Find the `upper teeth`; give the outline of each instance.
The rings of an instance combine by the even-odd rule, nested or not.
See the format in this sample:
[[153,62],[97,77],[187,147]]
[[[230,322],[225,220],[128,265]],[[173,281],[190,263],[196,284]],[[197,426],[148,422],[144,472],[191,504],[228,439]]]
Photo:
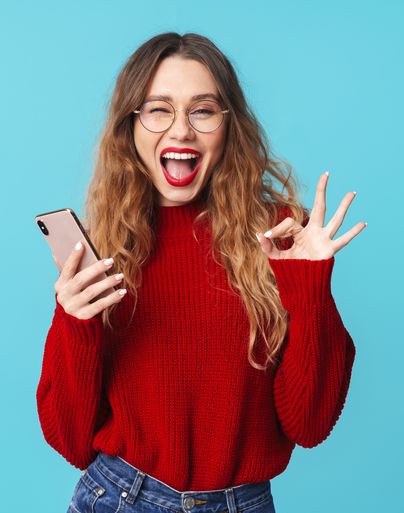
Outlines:
[[198,155],[190,153],[182,153],[168,152],[162,155],[163,158],[176,159],[187,159],[196,158],[199,156]]

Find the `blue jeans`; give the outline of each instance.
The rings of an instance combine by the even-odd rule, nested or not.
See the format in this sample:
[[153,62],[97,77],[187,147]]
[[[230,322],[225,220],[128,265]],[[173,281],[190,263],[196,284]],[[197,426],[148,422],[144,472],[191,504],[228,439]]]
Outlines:
[[223,489],[204,491],[178,491],[161,481],[134,467],[119,457],[111,457],[101,452],[82,474],[77,484],[67,513],[203,513],[275,513],[270,480],[258,483],[248,483]]

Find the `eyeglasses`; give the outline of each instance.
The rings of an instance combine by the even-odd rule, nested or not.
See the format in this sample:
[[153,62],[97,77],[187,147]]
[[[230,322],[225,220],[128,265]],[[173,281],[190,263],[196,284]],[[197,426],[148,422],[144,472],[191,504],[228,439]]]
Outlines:
[[[144,128],[152,132],[163,132],[169,129],[175,121],[176,113],[184,109],[175,109],[169,102],[161,100],[148,100],[141,105],[141,108],[132,112],[140,115],[140,120]],[[190,125],[199,132],[205,133],[215,131],[222,123],[225,115],[229,110],[222,110],[221,106],[214,100],[207,100],[197,101],[186,110],[186,114]]]

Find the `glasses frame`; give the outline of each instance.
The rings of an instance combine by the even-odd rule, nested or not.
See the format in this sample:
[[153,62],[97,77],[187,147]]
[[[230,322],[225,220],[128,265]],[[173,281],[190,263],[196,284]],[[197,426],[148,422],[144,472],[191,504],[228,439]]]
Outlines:
[[[211,99],[202,99],[196,101],[190,105],[187,109],[177,109],[169,102],[165,100],[148,100],[142,103],[138,109],[131,111],[135,114],[139,114],[139,118],[142,125],[145,129],[153,133],[161,133],[165,132],[171,128],[175,122],[177,116],[177,112],[181,111],[185,112],[189,124],[192,128],[200,133],[211,133],[218,129],[222,124],[225,118],[225,114],[229,113],[230,111],[229,109],[221,110],[222,116],[221,122],[215,129],[208,131],[202,131],[194,127],[190,119],[190,111],[193,106],[201,102],[208,102],[215,103],[220,106],[219,102]],[[157,131],[151,130],[143,124],[142,119],[140,115],[141,109],[144,104],[152,102],[153,101],[160,101],[166,103],[171,106],[174,111],[174,116],[171,123],[169,127],[163,130]]]

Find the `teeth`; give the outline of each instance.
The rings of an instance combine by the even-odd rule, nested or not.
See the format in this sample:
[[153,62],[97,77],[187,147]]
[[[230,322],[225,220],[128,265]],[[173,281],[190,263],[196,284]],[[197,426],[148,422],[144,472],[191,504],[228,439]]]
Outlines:
[[197,155],[190,153],[182,153],[168,152],[162,155],[163,158],[176,159],[187,159],[198,158],[198,155]]

